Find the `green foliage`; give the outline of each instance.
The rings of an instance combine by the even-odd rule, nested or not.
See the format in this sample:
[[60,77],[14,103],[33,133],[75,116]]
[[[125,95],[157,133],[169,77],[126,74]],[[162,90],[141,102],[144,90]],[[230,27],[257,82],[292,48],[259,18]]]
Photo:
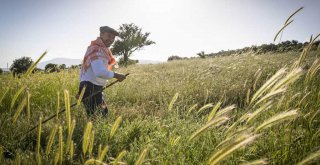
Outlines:
[[114,55],[122,57],[126,67],[129,63],[129,58],[132,54],[134,52],[138,50],[141,50],[143,47],[151,45],[156,43],[153,41],[148,39],[150,33],[146,32],[147,33],[143,33],[141,28],[140,28],[136,25],[132,23],[130,24],[122,24],[118,30],[120,39],[117,39],[113,45],[112,49],[111,50]]
[[59,64],[59,69],[63,70],[66,69],[66,65],[65,64],[61,64],[60,66]]
[[58,64],[56,64],[50,63],[45,66],[45,71],[49,73],[56,72],[60,72],[60,68],[59,68]]
[[3,74],[3,71],[0,67],[0,75]]
[[10,71],[14,73],[15,74],[25,73],[33,63],[32,59],[29,57],[20,57],[22,58],[16,59],[14,60],[12,65],[10,67]]

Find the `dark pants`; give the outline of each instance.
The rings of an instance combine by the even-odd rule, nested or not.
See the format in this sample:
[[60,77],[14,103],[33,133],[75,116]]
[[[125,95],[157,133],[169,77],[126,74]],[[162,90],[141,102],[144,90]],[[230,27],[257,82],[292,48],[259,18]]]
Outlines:
[[[102,86],[99,86],[92,83],[88,81],[82,81],[80,83],[78,95],[80,95],[81,92],[84,87],[86,87],[84,94],[82,98],[82,102],[84,105],[88,116],[91,116],[95,114],[97,110],[101,112],[103,116],[107,115],[108,111],[108,109],[103,99]],[[99,92],[91,97],[89,96],[95,93],[97,92]]]

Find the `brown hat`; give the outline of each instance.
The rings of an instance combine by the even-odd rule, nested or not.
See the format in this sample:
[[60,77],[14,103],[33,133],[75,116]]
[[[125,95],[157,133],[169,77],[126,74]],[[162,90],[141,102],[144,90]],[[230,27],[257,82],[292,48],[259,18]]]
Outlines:
[[115,35],[115,36],[119,36],[119,33],[115,30],[114,29],[107,26],[104,26],[100,27],[100,33],[105,32],[111,33]]

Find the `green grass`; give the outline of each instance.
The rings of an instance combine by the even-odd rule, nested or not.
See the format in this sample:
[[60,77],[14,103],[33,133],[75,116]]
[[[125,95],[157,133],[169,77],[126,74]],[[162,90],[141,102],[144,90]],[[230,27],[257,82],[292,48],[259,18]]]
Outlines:
[[[105,92],[107,102],[111,113],[106,119],[98,116],[94,119],[88,119],[82,106],[73,107],[68,114],[64,113],[42,125],[40,130],[36,130],[25,136],[20,135],[38,123],[41,115],[43,120],[56,113],[58,101],[60,109],[71,103],[77,102],[75,96],[78,92],[79,70],[71,70],[48,74],[37,73],[18,79],[8,75],[0,75],[0,103],[0,150],[6,154],[1,154],[0,159],[3,163],[26,162],[33,164],[39,161],[43,164],[92,163],[164,164],[205,164],[210,163],[236,164],[254,162],[277,164],[294,164],[301,161],[308,162],[319,159],[320,135],[320,95],[319,72],[315,73],[305,81],[305,76],[309,70],[304,70],[298,73],[289,74],[291,65],[299,58],[300,53],[293,52],[281,54],[244,55],[177,61],[153,65],[137,65],[119,69],[118,72],[130,73],[126,80],[109,88]],[[259,91],[264,91],[254,101],[252,97],[279,69],[285,67],[289,68],[270,87]],[[305,64],[311,66],[319,52],[311,52],[307,57]],[[92,122],[92,129],[85,131],[88,122]],[[12,158],[4,158],[9,152],[13,154]],[[188,114],[188,110],[196,104],[198,105]],[[69,96],[61,96],[66,89]],[[201,109],[206,104],[213,104],[209,107]],[[225,108],[234,104],[236,108]],[[30,107],[30,120],[28,116],[28,107]],[[21,88],[22,92],[17,94]]]

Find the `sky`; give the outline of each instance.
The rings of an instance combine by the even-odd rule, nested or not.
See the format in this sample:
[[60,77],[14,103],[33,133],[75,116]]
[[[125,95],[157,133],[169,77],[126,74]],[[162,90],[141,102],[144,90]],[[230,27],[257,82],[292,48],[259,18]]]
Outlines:
[[301,42],[308,41],[311,35],[317,35],[320,31],[320,0],[314,0],[0,0],[0,68],[6,68],[12,64],[13,60],[25,56],[30,57],[35,61],[45,50],[49,51],[42,61],[60,57],[76,59],[82,59],[90,42],[99,36],[99,26],[109,26],[117,30],[123,24],[133,23],[142,28],[142,32],[151,32],[149,38],[157,43],[146,47],[132,55],[131,59],[166,61],[169,56],[176,55],[183,57],[191,57],[202,51],[213,53],[222,50],[231,50],[253,45],[259,45],[273,42],[274,36],[291,14],[300,7],[305,8],[293,17],[294,22],[286,28],[282,36],[282,40],[297,40]]

